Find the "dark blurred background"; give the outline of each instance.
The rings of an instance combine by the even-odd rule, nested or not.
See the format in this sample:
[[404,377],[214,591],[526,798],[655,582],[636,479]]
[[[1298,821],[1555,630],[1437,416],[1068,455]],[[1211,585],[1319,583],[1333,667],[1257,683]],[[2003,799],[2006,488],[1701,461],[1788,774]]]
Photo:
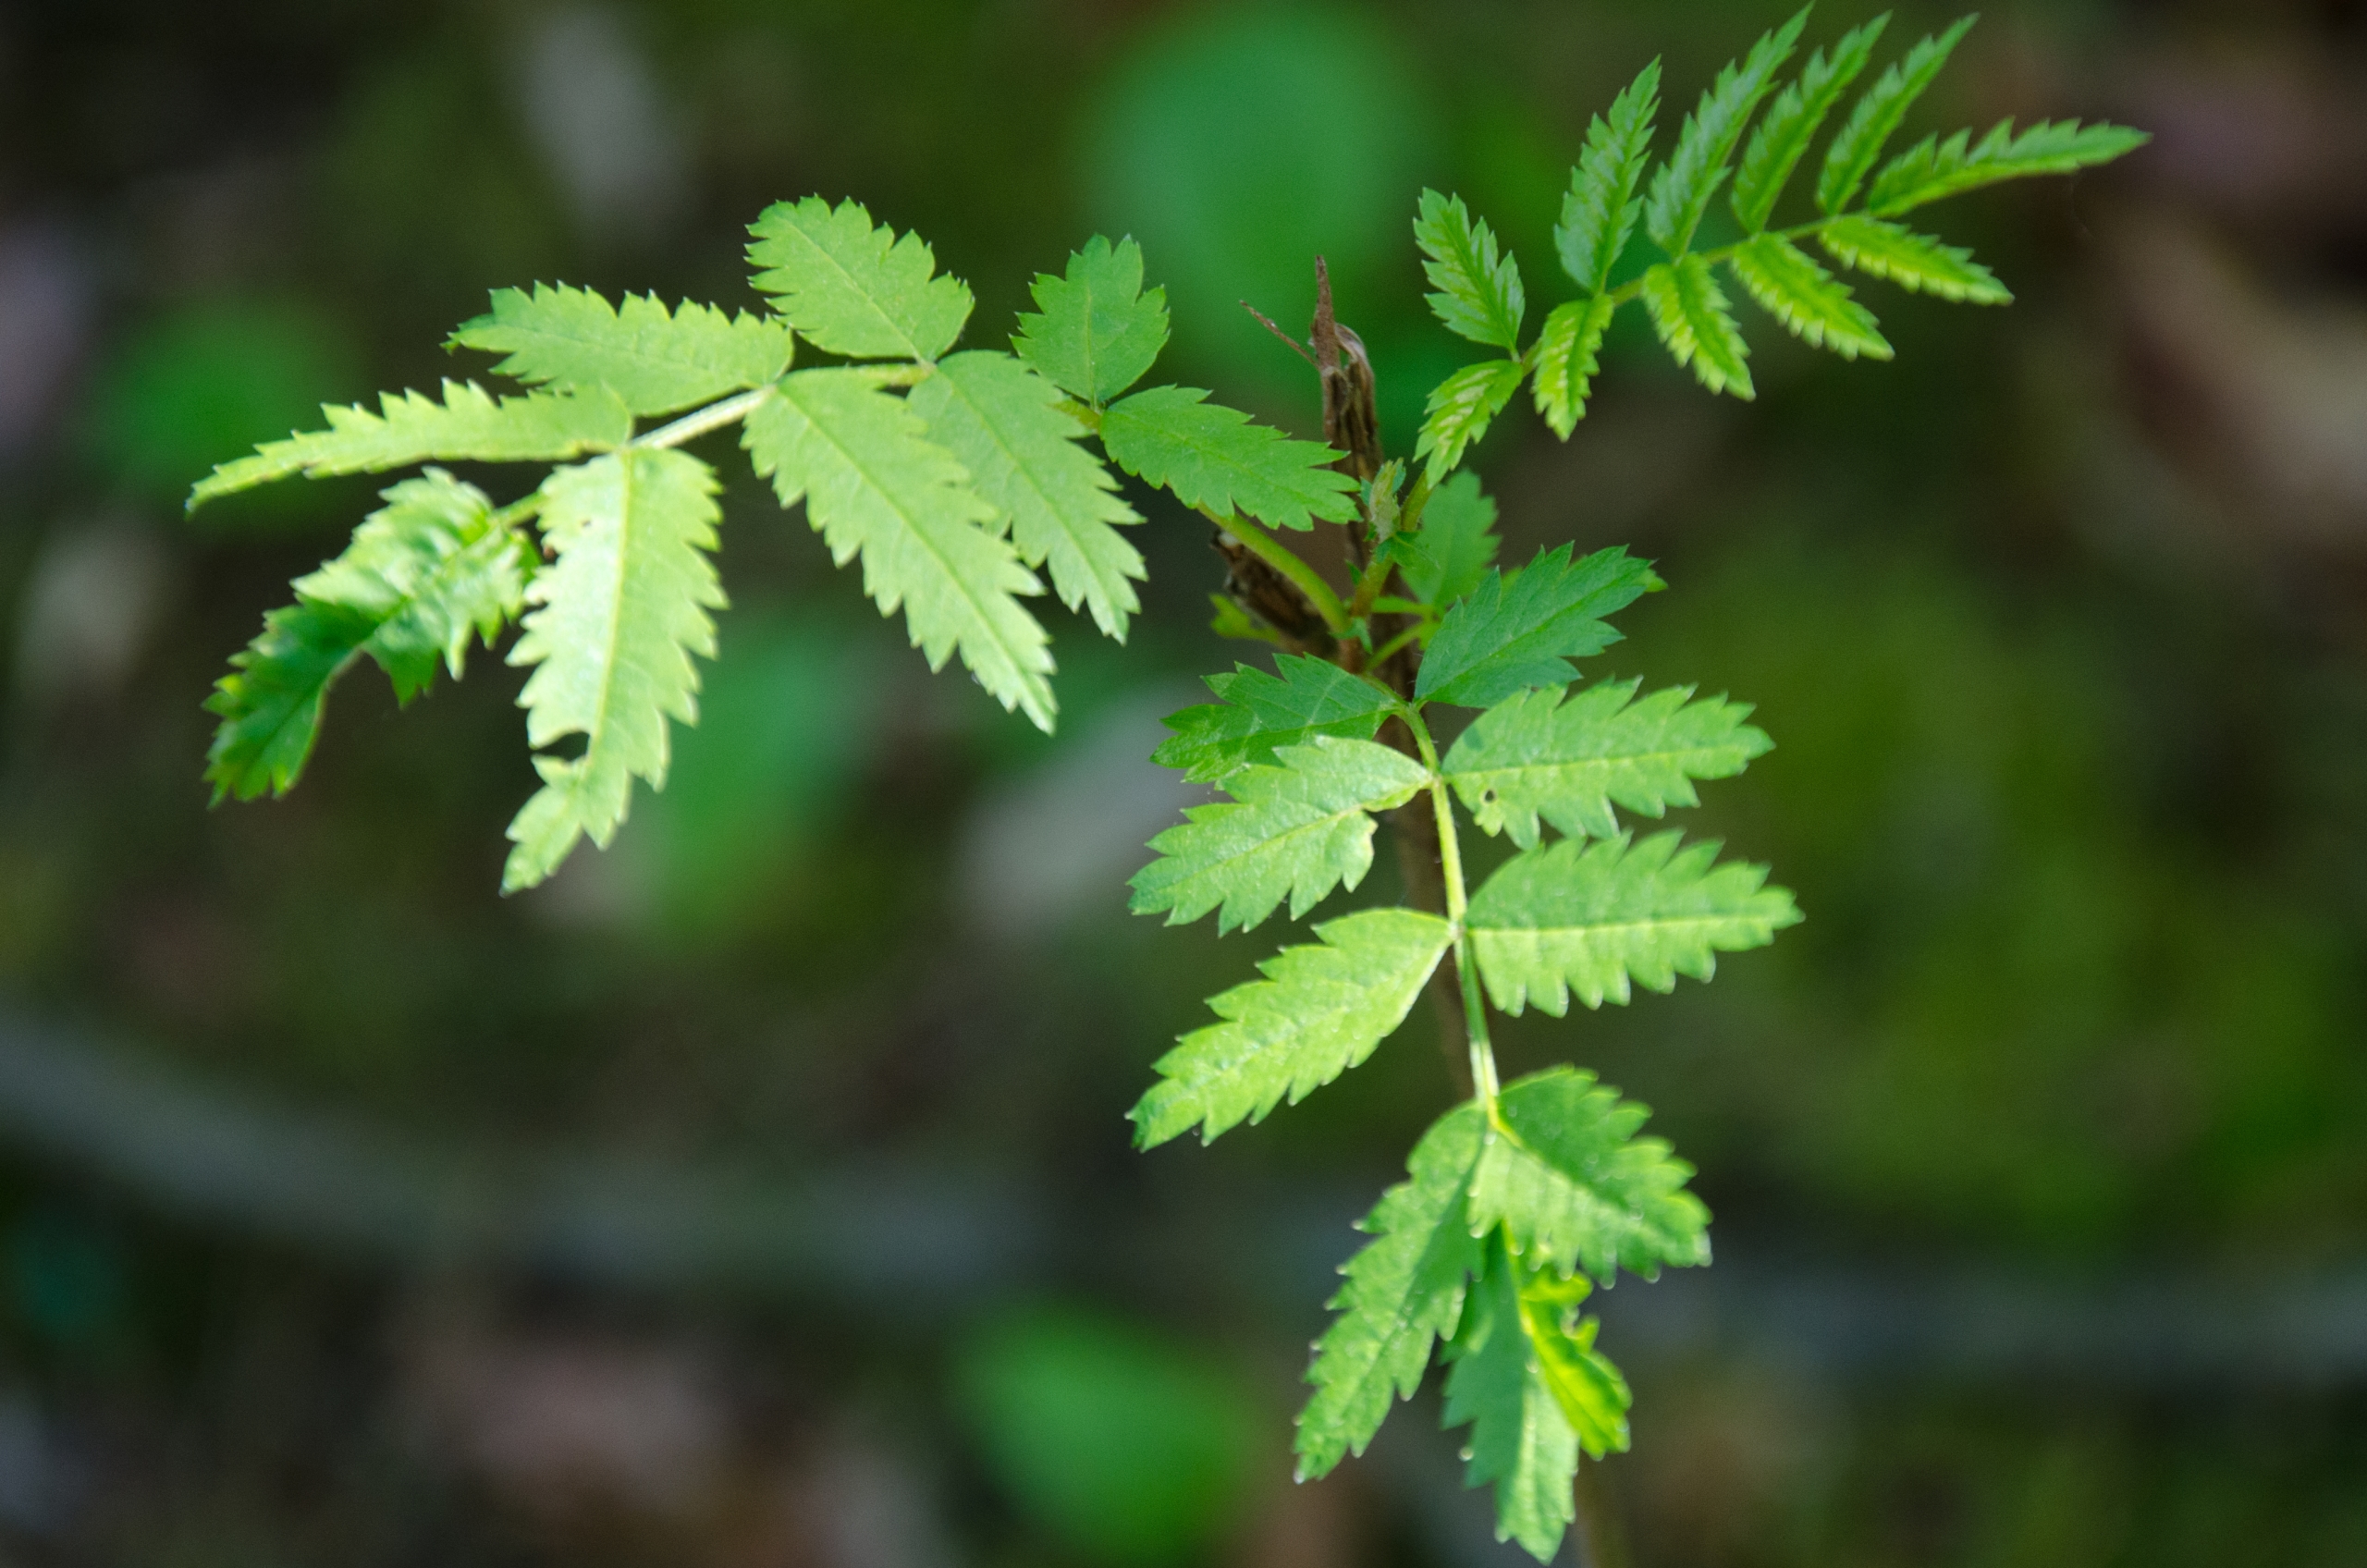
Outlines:
[[[1131,1153],[1122,1117],[1163,1045],[1279,941],[1130,919],[1122,883],[1186,796],[1144,758],[1199,675],[1249,652],[1207,632],[1208,528],[1146,496],[1147,610],[1123,650],[1054,609],[1064,726],[1047,741],[913,652],[743,472],[728,495],[722,651],[670,789],[540,892],[497,899],[502,827],[533,781],[499,656],[402,714],[373,671],[340,688],[310,778],[284,803],[206,809],[202,697],[226,658],[371,504],[367,482],[290,486],[183,521],[178,499],[208,464],[374,390],[472,373],[437,345],[496,287],[542,278],[745,304],[741,226],[776,197],[856,195],[975,285],[974,344],[1000,343],[1032,276],[1097,229],[1139,237],[1177,322],[1164,372],[1308,432],[1312,377],[1234,304],[1304,323],[1318,251],[1376,357],[1394,448],[1459,345],[1425,316],[1408,222],[1421,184],[1457,188],[1513,241],[1538,298],[1558,298],[1548,232],[1586,119],[1654,52],[1669,58],[1669,124],[1779,4],[1188,5],[1136,0],[13,0],[0,29],[0,1557],[23,1563],[847,1566],[1487,1563],[1503,1561],[1427,1395],[1331,1480],[1294,1489],[1284,1456],[1306,1344],[1361,1213],[1453,1090],[1424,1022],[1315,1100],[1215,1145]],[[1606,1298],[1604,1342],[1637,1385],[1636,1451],[1601,1472],[1637,1563],[1674,1568],[2367,1563],[2367,9],[2341,0],[2021,0],[1994,7],[1910,126],[2108,116],[2159,139],[2111,171],[1977,194],[1930,217],[2001,270],[2019,302],[1980,312],[1866,287],[1900,359],[1844,365],[1752,319],[1760,399],[1711,399],[1626,322],[1589,417],[1564,447],[1521,413],[1480,454],[1514,557],[1548,542],[1634,543],[1670,580],[1598,668],[1752,699],[1780,747],[1696,818],[1797,890],[1810,923],[1671,998],[1505,1030],[1509,1072],[1573,1057],[1653,1106],[1718,1216],[1716,1268]],[[1886,55],[1954,14],[1906,5]],[[1872,7],[1836,0],[1811,25],[1828,40]]]

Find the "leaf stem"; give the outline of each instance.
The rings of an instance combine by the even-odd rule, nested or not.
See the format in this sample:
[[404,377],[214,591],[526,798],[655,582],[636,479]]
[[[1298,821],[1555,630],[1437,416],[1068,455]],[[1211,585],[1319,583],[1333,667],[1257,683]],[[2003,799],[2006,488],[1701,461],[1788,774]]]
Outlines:
[[511,503],[491,513],[487,521],[491,527],[503,530],[513,529],[539,513],[543,501],[542,492],[539,487]]
[[1406,533],[1417,531],[1420,524],[1422,513],[1434,488],[1429,471],[1426,467],[1409,489],[1400,509],[1396,532]]
[[1384,663],[1398,651],[1419,637],[1432,623],[1425,620],[1401,632],[1374,652],[1367,663],[1371,667],[1377,667]]
[[1399,712],[1413,735],[1430,778],[1429,789],[1437,827],[1446,903],[1464,1006],[1474,1095],[1491,1125],[1497,1122],[1498,1079],[1469,933],[1466,927],[1467,897],[1457,830],[1436,745],[1417,707],[1404,703]]
[[1195,508],[1301,590],[1334,634],[1346,634],[1350,619],[1339,596],[1315,570],[1271,534],[1245,517],[1225,517],[1204,507]]
[[[1672,262],[1681,260],[1689,254],[1697,255],[1709,266],[1729,258],[1752,241],[1768,234],[1788,240],[1809,236],[1848,214],[1830,214],[1818,219],[1780,230],[1761,230],[1735,242],[1697,253],[1682,250],[1668,259]],[[1640,296],[1642,280],[1640,276],[1603,296],[1613,310]]]
[[1353,621],[1362,619],[1371,612],[1375,602],[1380,595],[1394,564],[1393,558],[1383,548],[1375,550],[1375,558],[1358,579],[1345,612]]
[[667,424],[634,437],[628,445],[634,448],[659,448],[678,447],[741,419],[753,410],[770,392],[769,386],[733,395],[686,414]]

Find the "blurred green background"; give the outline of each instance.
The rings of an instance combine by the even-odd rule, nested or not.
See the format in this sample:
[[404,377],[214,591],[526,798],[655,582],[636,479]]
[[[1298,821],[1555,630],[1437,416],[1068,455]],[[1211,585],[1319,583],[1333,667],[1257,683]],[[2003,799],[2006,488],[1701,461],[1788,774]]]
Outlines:
[[[1048,741],[921,659],[744,476],[727,495],[723,651],[669,790],[545,890],[497,899],[502,824],[533,787],[509,671],[493,655],[404,714],[367,671],[339,690],[311,778],[281,804],[205,809],[202,697],[225,659],[370,503],[366,483],[287,487],[183,521],[177,500],[209,463],[371,391],[472,373],[437,345],[495,287],[544,279],[747,304],[740,227],[769,200],[819,190],[921,231],[979,297],[970,341],[998,343],[1033,276],[1096,229],[1138,237],[1177,325],[1166,372],[1307,433],[1313,381],[1235,302],[1303,323],[1319,251],[1376,359],[1393,448],[1459,346],[1424,314],[1408,224],[1421,184],[1460,190],[1551,292],[1550,224],[1586,119],[1653,53],[1667,55],[1672,113],[1783,8],[1770,4],[1197,5],[1144,0],[675,0],[670,4],[83,0],[0,10],[0,1550],[10,1562],[105,1564],[1349,1565],[1504,1562],[1426,1395],[1333,1479],[1293,1488],[1284,1456],[1306,1345],[1360,1214],[1452,1091],[1422,1022],[1331,1091],[1216,1145],[1132,1154],[1122,1118],[1163,1045],[1275,943],[1129,919],[1122,882],[1188,795],[1143,760],[1197,676],[1246,651],[1203,630],[1220,569],[1200,523],[1138,494],[1154,576],[1127,648],[1054,611],[1064,727]],[[1603,1341],[1637,1386],[1636,1451],[1601,1473],[1639,1565],[2357,1565],[2367,1542],[2367,9],[2347,0],[2026,1],[1993,8],[1912,125],[2102,115],[2156,131],[2155,145],[2103,175],[1982,193],[1934,214],[2017,289],[2010,312],[1950,308],[1869,285],[1900,360],[1843,365],[1753,322],[1760,399],[1712,401],[1631,330],[1569,444],[1509,417],[1480,456],[1515,558],[1547,542],[1631,543],[1670,580],[1597,668],[1750,699],[1780,746],[1698,819],[1798,891],[1810,923],[1671,998],[1506,1029],[1508,1071],[1574,1057],[1653,1106],[1718,1216],[1716,1268],[1607,1297]],[[1894,50],[1953,13],[1915,4],[1892,25]],[[1849,0],[1811,23],[1829,39],[1872,9]]]

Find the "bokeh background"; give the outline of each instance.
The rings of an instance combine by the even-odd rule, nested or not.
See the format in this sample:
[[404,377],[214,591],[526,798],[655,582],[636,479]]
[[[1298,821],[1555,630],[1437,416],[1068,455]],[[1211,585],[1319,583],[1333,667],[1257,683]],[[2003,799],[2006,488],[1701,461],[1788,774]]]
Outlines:
[[[1123,650],[1055,611],[1064,726],[1048,741],[920,659],[743,472],[728,495],[722,654],[669,790],[543,891],[497,899],[502,824],[532,788],[510,670],[494,655],[402,714],[373,671],[341,688],[310,778],[284,803],[206,809],[202,696],[226,657],[370,504],[366,482],[288,487],[183,521],[178,499],[209,463],[372,391],[466,373],[438,344],[495,287],[544,278],[747,304],[740,227],[769,200],[819,190],[921,230],[979,296],[971,341],[999,342],[1031,277],[1095,229],[1139,237],[1177,322],[1167,372],[1306,432],[1313,381],[1234,301],[1303,323],[1318,251],[1376,358],[1394,448],[1458,345],[1424,315],[1408,222],[1422,183],[1459,189],[1552,293],[1549,227],[1587,116],[1661,51],[1678,106],[1783,8],[1761,1],[1205,6],[1137,0],[17,1],[0,18],[0,1554],[24,1563],[846,1565],[1480,1564],[1504,1562],[1427,1395],[1331,1480],[1294,1489],[1283,1458],[1306,1349],[1350,1230],[1452,1091],[1423,1023],[1314,1101],[1218,1144],[1133,1154],[1122,1119],[1161,1047],[1275,943],[1129,918],[1122,882],[1186,797],[1144,758],[1200,674],[1246,652],[1203,629],[1220,570],[1203,525],[1147,496],[1147,609]],[[1634,543],[1675,587],[1635,607],[1600,670],[1734,692],[1780,743],[1698,820],[1799,891],[1809,923],[1673,997],[1505,1032],[1511,1071],[1572,1056],[1653,1106],[1718,1216],[1715,1268],[1607,1297],[1605,1342],[1637,1385],[1636,1449],[1600,1474],[1639,1565],[2328,1565],[2367,1561],[2367,9],[2347,0],[2006,0],[1910,123],[2103,115],[2159,137],[2123,166],[1935,208],[2019,293],[2011,311],[1957,309],[1867,286],[1901,356],[1882,366],[1815,357],[1756,320],[1758,402],[1705,397],[1630,322],[1574,440],[1509,416],[1480,456],[1515,557],[1546,542]],[[1892,25],[1893,51],[1952,14],[1918,2]],[[1829,38],[1872,8],[1835,0],[1811,24]]]

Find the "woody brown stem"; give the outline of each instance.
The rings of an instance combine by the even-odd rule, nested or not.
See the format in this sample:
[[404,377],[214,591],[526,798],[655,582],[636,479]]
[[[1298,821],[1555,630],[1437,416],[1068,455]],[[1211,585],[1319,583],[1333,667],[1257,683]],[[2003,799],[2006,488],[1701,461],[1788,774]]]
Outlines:
[[[1317,301],[1310,336],[1322,390],[1323,435],[1326,443],[1345,455],[1334,467],[1361,482],[1369,481],[1385,460],[1378,423],[1375,374],[1359,337],[1337,320],[1327,263],[1317,257]],[[1418,799],[1391,815],[1391,828],[1407,903],[1430,913],[1444,914],[1446,900],[1438,827],[1428,801]],[[1472,1092],[1460,975],[1452,957],[1433,973],[1428,989],[1448,1072],[1464,1096]],[[1408,638],[1369,672],[1410,701],[1422,655],[1419,643]],[[1376,615],[1369,623],[1374,646],[1387,647],[1416,624],[1411,617]],[[1375,545],[1371,519],[1366,515],[1352,528],[1353,556],[1361,574],[1368,567]],[[1419,761],[1415,736],[1403,721],[1392,718],[1380,731],[1380,741]],[[1352,669],[1362,669],[1365,644],[1343,640],[1336,661]]]
[[[1317,258],[1318,302],[1310,337],[1323,392],[1324,438],[1345,456],[1334,467],[1363,483],[1370,480],[1384,461],[1379,432],[1373,372],[1359,339],[1336,320],[1327,267]],[[1441,853],[1444,799],[1417,796],[1390,817],[1406,903],[1441,915],[1448,914],[1448,880]],[[1423,656],[1416,616],[1371,614],[1363,640],[1343,635],[1331,657],[1342,667],[1374,677],[1410,704]],[[1464,1097],[1479,1091],[1492,1097],[1492,1085],[1476,1084],[1472,1024],[1466,1023],[1466,1002],[1477,1019],[1479,1000],[1461,969],[1469,944],[1460,941],[1431,974],[1428,990],[1448,1072]],[[1588,1568],[1628,1568],[1630,1560],[1618,1515],[1598,1464],[1586,1464],[1576,1477],[1573,1499],[1582,1557]],[[1387,581],[1367,582],[1378,542],[1368,511],[1352,527],[1352,556],[1360,578],[1350,613],[1362,614],[1381,597]],[[1404,720],[1392,717],[1379,733],[1381,741],[1428,766],[1435,760]],[[1425,474],[1408,495],[1400,525],[1415,527],[1432,489]],[[1482,1050],[1484,1071],[1492,1078],[1493,1062]],[[1384,656],[1367,662],[1367,649],[1379,649]]]

